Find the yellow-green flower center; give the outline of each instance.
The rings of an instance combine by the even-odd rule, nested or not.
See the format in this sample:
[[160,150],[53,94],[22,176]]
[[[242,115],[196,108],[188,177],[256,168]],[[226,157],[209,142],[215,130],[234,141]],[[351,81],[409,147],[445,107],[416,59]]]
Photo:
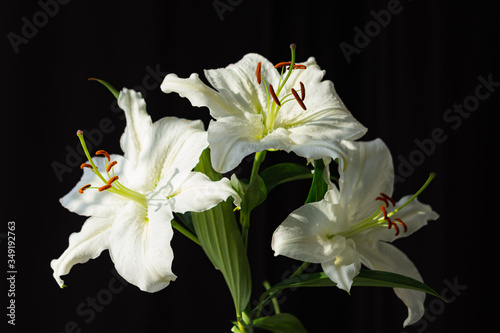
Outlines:
[[256,69],[256,75],[258,84],[263,83],[266,89],[267,101],[265,108],[265,110],[258,110],[258,112],[262,114],[263,118],[264,131],[262,135],[263,137],[274,130],[276,125],[276,119],[279,111],[284,104],[295,99],[304,111],[307,109],[304,103],[305,95],[305,85],[300,81],[300,87],[296,88],[300,90],[300,96],[296,89],[291,88],[290,92],[283,91],[284,88],[293,71],[297,69],[305,69],[306,65],[299,65],[295,64],[295,43],[290,46],[291,50],[291,61],[287,62],[281,62],[275,65],[276,69],[282,68],[281,69],[280,79],[276,88],[271,84],[266,82],[261,71],[261,63],[259,62]]

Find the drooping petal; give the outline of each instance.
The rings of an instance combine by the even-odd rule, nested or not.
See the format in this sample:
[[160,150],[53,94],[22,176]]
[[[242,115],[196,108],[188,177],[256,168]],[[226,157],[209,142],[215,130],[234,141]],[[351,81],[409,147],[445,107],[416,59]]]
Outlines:
[[201,212],[210,209],[226,199],[231,195],[234,199],[235,206],[240,206],[241,199],[237,193],[232,187],[230,181],[226,178],[224,178],[219,181],[211,181],[209,177],[202,173],[198,172],[191,172],[191,173],[184,183],[177,190],[169,200],[173,212],[184,213],[189,211],[194,212]]
[[275,231],[273,235],[271,247],[275,252],[275,256],[282,255],[295,259],[309,262],[322,263],[330,260],[343,250],[345,246],[345,238],[341,236],[333,236],[338,232],[342,225],[342,219],[345,219],[345,214],[340,206],[331,204],[324,200],[308,204],[297,209],[288,216]]
[[137,164],[138,162],[139,155],[144,145],[143,140],[152,125],[152,121],[146,110],[146,104],[140,92],[138,92],[124,88],[120,93],[118,100],[118,106],[124,111],[126,119],[126,127],[120,141],[121,147],[124,153],[124,157]]
[[341,195],[340,196],[340,203],[349,209],[349,220],[353,222],[358,222],[371,215],[383,203],[375,200],[382,192],[391,197],[393,191],[394,173],[392,158],[389,150],[382,140],[378,139],[368,142],[362,142],[342,141],[342,149],[347,157],[346,164],[343,171],[340,169],[340,178],[339,183]]
[[[385,271],[399,274],[410,277],[419,281],[423,281],[417,269],[411,260],[401,251],[392,245],[384,242],[376,241],[367,242],[364,237],[361,241],[356,241],[357,249],[364,259],[362,263],[371,269]],[[425,293],[409,289],[393,288],[396,294],[405,304],[408,308],[408,317],[404,322],[404,326],[412,324],[418,321],[424,315],[424,307]]]
[[[80,215],[107,218],[114,216],[120,211],[122,206],[126,203],[126,199],[122,196],[116,195],[107,191],[100,192],[95,188],[90,188],[81,193],[78,192],[80,188],[90,183],[94,187],[100,187],[107,184],[102,180],[89,168],[84,168],[82,178],[70,192],[60,199],[60,203],[67,209]],[[113,168],[114,174],[119,176],[125,185],[133,175],[134,165],[119,155],[111,155],[111,160],[118,162]],[[94,157],[92,160],[103,176],[106,177],[106,170],[105,157]],[[105,178],[106,182],[109,179]]]
[[[329,276],[331,280],[337,283],[337,287],[346,291],[349,292],[355,276],[359,273],[361,266],[361,259],[356,251],[355,245],[352,239],[347,239],[344,250],[336,255],[335,258],[327,262],[322,263],[322,267],[325,273]],[[343,236],[335,236],[339,238]]]
[[[440,217],[436,212],[432,210],[431,206],[426,204],[421,203],[418,199],[414,199],[400,211],[396,213],[393,218],[400,218],[407,227],[407,232],[400,232],[396,237],[394,230],[384,228],[380,229],[378,228],[372,231],[371,234],[375,239],[391,242],[398,238],[407,237],[422,227],[427,225],[428,221],[436,220]],[[395,208],[390,210],[389,213],[398,208],[408,201],[411,197],[409,194],[397,202]]]
[[[194,121],[172,117],[164,117],[154,123],[150,130],[143,139],[144,145],[139,157],[139,163],[137,169],[138,178],[136,182],[142,184],[141,192],[145,192],[152,191],[157,186],[169,185],[174,187],[166,189],[168,195],[175,191],[177,185],[171,183],[171,178],[175,177],[181,183],[189,174],[197,163],[202,152],[208,145],[207,138],[207,134],[204,130],[202,121]],[[164,178],[168,184],[163,183],[159,184]]]
[[61,276],[68,274],[74,265],[84,263],[99,256],[103,250],[107,249],[109,243],[108,239],[113,220],[113,219],[106,218],[90,217],[84,224],[80,232],[72,233],[69,238],[69,246],[58,259],[51,260],[51,268],[54,270],[53,275],[58,284],[62,287],[64,282],[61,278]]
[[263,126],[261,116],[254,115],[254,116],[244,118],[232,117],[225,117],[215,121],[211,121],[208,130],[208,138],[211,150],[211,160],[213,168],[220,173],[226,173],[238,166],[245,156],[268,149],[278,149],[289,150],[290,144],[289,136],[286,130],[282,129],[277,129],[271,135],[263,136]]
[[168,74],[165,78],[161,85],[161,89],[165,93],[177,92],[180,96],[189,100],[193,106],[200,107],[208,107],[213,118],[217,118],[231,115],[237,113],[239,110],[234,109],[231,100],[226,100],[225,96],[219,93],[215,90],[211,88],[201,81],[198,74],[192,73],[188,79],[181,79],[175,74]]
[[173,252],[170,244],[173,234],[171,223],[173,216],[169,204],[165,198],[162,203],[157,198],[155,203],[148,203],[148,209],[132,201],[125,206],[113,225],[109,237],[109,251],[118,273],[129,282],[135,285],[145,292],[156,292],[163,289],[177,278],[172,271]]

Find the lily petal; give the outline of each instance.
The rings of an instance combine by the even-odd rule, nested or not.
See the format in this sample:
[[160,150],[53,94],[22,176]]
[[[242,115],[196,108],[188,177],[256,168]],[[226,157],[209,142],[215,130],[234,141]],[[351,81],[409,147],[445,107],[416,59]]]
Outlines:
[[[345,247],[342,252],[338,254],[335,258],[326,262],[322,263],[322,267],[325,273],[329,276],[331,280],[337,283],[337,287],[346,291],[349,292],[355,276],[358,275],[361,267],[361,259],[356,251],[356,247],[354,241],[351,239],[347,239],[345,243]],[[342,236],[336,236],[333,238],[340,237]]]
[[377,139],[369,142],[362,142],[342,141],[342,149],[345,153],[348,159],[343,171],[339,169],[340,175],[339,185],[341,194],[339,201],[341,204],[348,208],[350,221],[359,221],[371,215],[382,204],[374,199],[379,196],[381,192],[391,196],[393,191],[394,175],[394,171],[391,154],[389,150],[382,140]]
[[136,181],[142,185],[141,191],[145,192],[154,190],[157,185],[160,186],[167,184],[158,184],[164,177],[168,183],[174,175],[179,182],[177,185],[170,182],[168,185],[172,186],[167,192],[167,196],[171,194],[182,181],[186,178],[197,163],[202,152],[208,145],[207,134],[204,130],[202,122],[198,120],[194,121],[172,117],[165,117],[155,122],[143,140],[144,145],[139,157],[139,163],[137,169],[137,174],[141,176]]
[[72,233],[69,238],[69,246],[58,259],[51,260],[51,268],[54,270],[53,275],[58,284],[62,287],[64,283],[60,276],[68,274],[74,265],[84,263],[99,256],[103,250],[108,249],[108,239],[113,220],[104,218],[90,217],[84,224],[80,232]]
[[340,209],[334,210],[339,207],[323,200],[321,201],[307,204],[297,209],[288,216],[275,231],[273,235],[271,247],[275,252],[275,256],[280,255],[303,261],[318,263],[327,262],[344,250],[345,246],[345,238],[341,236],[332,237],[338,232],[342,225],[341,221],[345,218],[345,213]]
[[211,151],[211,160],[213,168],[220,173],[225,173],[237,167],[244,157],[249,155],[255,152],[259,152],[268,149],[278,149],[289,150],[290,144],[289,134],[283,129],[278,129],[269,135],[263,137],[263,128],[261,116],[254,115],[243,118],[239,117],[228,117],[222,118],[216,121],[211,121],[208,130],[208,139],[210,143]]
[[[383,242],[374,241],[368,242],[364,239],[356,242],[358,252],[362,255],[364,265],[371,269],[385,271],[399,274],[410,277],[419,281],[423,281],[417,269],[411,260],[406,255],[391,244]],[[425,293],[409,289],[393,288],[396,294],[405,304],[408,308],[408,316],[403,325],[404,326],[410,325],[421,319],[424,313],[424,307]]]
[[179,189],[176,190],[179,192],[169,199],[169,202],[174,212],[183,213],[188,211],[197,212],[201,212],[210,209],[226,199],[231,195],[234,199],[235,206],[240,206],[241,199],[237,193],[232,187],[230,182],[226,177],[218,181],[211,181],[209,177],[202,173],[198,172],[192,172]]
[[140,92],[136,92],[125,88],[120,93],[118,99],[118,106],[124,111],[126,119],[126,127],[120,141],[121,146],[125,157],[137,165],[139,156],[144,144],[143,139],[152,125],[152,121],[146,110],[146,104]]
[[211,115],[215,118],[227,116],[234,114],[237,111],[233,109],[232,103],[228,102],[225,97],[201,81],[198,74],[194,73],[187,79],[181,79],[175,74],[172,73],[167,75],[161,85],[161,90],[165,93],[177,92],[180,96],[189,100],[193,106],[200,107],[208,107]]
[[174,255],[170,244],[173,234],[171,223],[173,216],[168,203],[165,198],[161,204],[157,202],[153,205],[149,205],[146,221],[146,208],[133,202],[128,203],[118,217],[112,227],[109,238],[109,251],[118,273],[129,282],[148,292],[156,292],[168,286],[170,282],[176,279],[171,268]]

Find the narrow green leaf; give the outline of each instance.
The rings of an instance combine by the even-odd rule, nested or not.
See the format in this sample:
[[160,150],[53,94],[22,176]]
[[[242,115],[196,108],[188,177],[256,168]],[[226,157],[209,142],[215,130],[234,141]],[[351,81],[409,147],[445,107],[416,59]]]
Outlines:
[[116,88],[106,81],[100,79],[92,78],[87,79],[90,81],[96,81],[104,85],[114,96],[114,97],[118,99],[119,93],[119,92]]
[[[223,202],[211,209],[200,213],[191,213],[192,222],[197,236],[207,256],[216,268],[220,270],[224,277],[230,291],[238,314],[244,310],[250,300],[251,288],[251,282],[250,267],[241,235],[233,210],[232,204],[228,202]],[[213,180],[220,179],[222,176],[214,171],[210,163],[209,150],[205,150],[198,165],[194,170],[206,173]]]
[[259,175],[263,180],[266,186],[268,193],[278,185],[288,182],[296,180],[307,179],[312,179],[313,175],[310,168],[305,166],[294,163],[281,163],[269,167],[262,171]]
[[[353,286],[366,287],[382,287],[399,288],[412,289],[430,294],[439,298],[441,297],[437,292],[427,285],[412,278],[395,273],[371,270],[361,270],[359,274],[353,279]],[[302,287],[325,287],[336,286],[336,283],[331,280],[324,272],[318,272],[316,273],[304,274],[286,279],[262,293],[260,297],[260,303],[264,303],[268,301],[266,298],[273,293],[287,288]]]
[[324,196],[328,189],[328,185],[324,180],[323,172],[325,167],[323,160],[319,159],[314,161],[315,168],[314,171],[312,184],[307,198],[306,203],[315,202],[322,200]]
[[288,333],[292,332],[297,333],[307,333],[307,331],[300,321],[296,317],[291,314],[287,313],[281,313],[272,316],[259,318],[254,321],[253,326],[259,328],[276,333]]

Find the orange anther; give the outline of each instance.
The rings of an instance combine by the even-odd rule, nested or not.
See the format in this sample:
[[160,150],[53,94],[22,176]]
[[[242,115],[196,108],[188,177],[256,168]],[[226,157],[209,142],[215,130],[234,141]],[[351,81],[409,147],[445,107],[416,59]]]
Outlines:
[[396,204],[395,200],[393,199],[389,196],[383,193],[380,193],[380,195],[386,199],[390,202],[391,202],[391,203],[394,207]]
[[113,166],[117,164],[117,161],[113,161],[107,166],[106,171],[108,174],[109,172]]
[[281,62],[277,64],[274,67],[277,69],[282,67],[291,65],[291,62]]
[[295,69],[306,69],[306,66],[301,64],[297,64],[292,67]]
[[295,89],[291,88],[293,89],[291,89],[292,93],[299,104],[302,108],[303,110],[307,110],[306,107],[303,102],[300,98],[295,90]]
[[93,169],[92,165],[88,163],[82,163],[80,166],[81,169],[86,168],[88,168]]
[[119,179],[119,177],[117,176],[113,176],[115,177],[110,178],[107,183],[109,185],[110,185],[115,181]]
[[305,97],[305,87],[303,83],[302,82],[298,82],[300,83],[301,95],[301,100],[304,101]]
[[402,227],[403,225],[403,232],[407,232],[408,228],[407,230],[407,225],[400,219],[398,218],[393,219],[396,220]]
[[112,185],[108,184],[107,184],[103,186],[98,189],[99,191],[100,192],[101,192],[108,189],[112,187]]
[[396,230],[395,236],[398,236],[399,234],[399,229],[397,225],[397,223],[396,225],[393,221],[392,224]]
[[86,184],[88,185],[85,185],[78,190],[79,193],[82,194],[83,194],[83,193],[87,188],[91,187],[91,184]]
[[275,103],[279,106],[281,106],[281,104],[277,97],[275,93],[272,85],[270,83],[269,85],[269,91]]
[[107,159],[109,163],[110,160],[110,156],[106,151],[102,150],[99,150],[94,154],[99,155],[104,155]]
[[258,84],[261,84],[261,63],[260,61],[257,65],[256,74]]

